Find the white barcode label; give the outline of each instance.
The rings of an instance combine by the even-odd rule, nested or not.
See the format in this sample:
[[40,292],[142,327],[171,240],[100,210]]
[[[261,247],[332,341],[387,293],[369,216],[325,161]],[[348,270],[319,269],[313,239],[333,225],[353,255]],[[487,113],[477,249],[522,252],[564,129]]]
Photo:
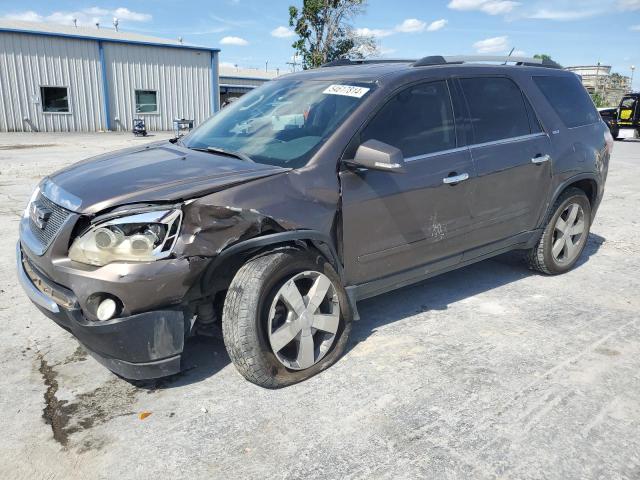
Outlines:
[[368,92],[370,88],[356,86],[344,85],[331,85],[323,91],[324,94],[339,95],[348,96],[358,98],[360,98]]

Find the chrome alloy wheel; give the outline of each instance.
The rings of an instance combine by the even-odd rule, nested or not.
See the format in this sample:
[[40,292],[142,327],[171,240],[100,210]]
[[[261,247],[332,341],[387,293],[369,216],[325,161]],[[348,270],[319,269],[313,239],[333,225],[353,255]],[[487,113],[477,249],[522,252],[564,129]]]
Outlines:
[[585,221],[583,208],[578,203],[569,203],[558,218],[554,227],[552,239],[552,254],[555,261],[559,263],[570,263],[578,256],[581,250],[581,243],[585,235],[587,226]]
[[269,310],[268,336],[271,347],[277,359],[286,367],[295,370],[307,369],[321,360],[326,354],[335,341],[340,321],[340,307],[338,295],[330,279],[324,274],[314,271],[304,271],[294,276],[283,284],[276,294]]

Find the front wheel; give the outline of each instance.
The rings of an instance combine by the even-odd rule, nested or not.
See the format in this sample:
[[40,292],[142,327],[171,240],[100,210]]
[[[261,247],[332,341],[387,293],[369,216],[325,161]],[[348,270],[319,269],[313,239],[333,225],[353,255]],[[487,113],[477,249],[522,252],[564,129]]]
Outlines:
[[542,235],[536,246],[527,252],[527,259],[530,268],[550,275],[561,274],[571,269],[579,258],[586,244],[590,229],[591,213],[591,205],[583,190],[572,188],[562,193],[555,203],[551,210],[551,215],[546,224]]
[[305,380],[333,364],[344,352],[351,326],[351,313],[346,294],[339,277],[331,266],[321,255],[293,250],[287,250],[264,255],[249,261],[239,269],[228,290],[223,309],[222,326],[225,346],[235,367],[248,380],[258,385],[269,388],[278,388]]

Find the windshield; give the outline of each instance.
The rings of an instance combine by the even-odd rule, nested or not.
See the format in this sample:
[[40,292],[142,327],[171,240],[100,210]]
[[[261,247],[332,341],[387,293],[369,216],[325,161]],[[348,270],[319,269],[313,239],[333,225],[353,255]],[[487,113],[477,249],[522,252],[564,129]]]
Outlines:
[[350,113],[357,107],[373,88],[372,83],[353,83],[345,84],[315,81],[297,81],[277,80],[266,83],[220,111],[182,140],[187,148],[205,149],[209,147],[242,154],[249,157],[255,162],[293,168],[304,166],[315,152],[327,139]]

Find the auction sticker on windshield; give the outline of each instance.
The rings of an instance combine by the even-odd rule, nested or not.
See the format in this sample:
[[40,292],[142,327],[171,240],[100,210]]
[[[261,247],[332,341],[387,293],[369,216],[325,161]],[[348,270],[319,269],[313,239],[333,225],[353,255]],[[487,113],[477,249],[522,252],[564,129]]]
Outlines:
[[368,92],[370,88],[356,86],[344,85],[340,85],[334,84],[326,88],[323,92],[324,94],[339,95],[348,96],[358,98],[360,98]]

